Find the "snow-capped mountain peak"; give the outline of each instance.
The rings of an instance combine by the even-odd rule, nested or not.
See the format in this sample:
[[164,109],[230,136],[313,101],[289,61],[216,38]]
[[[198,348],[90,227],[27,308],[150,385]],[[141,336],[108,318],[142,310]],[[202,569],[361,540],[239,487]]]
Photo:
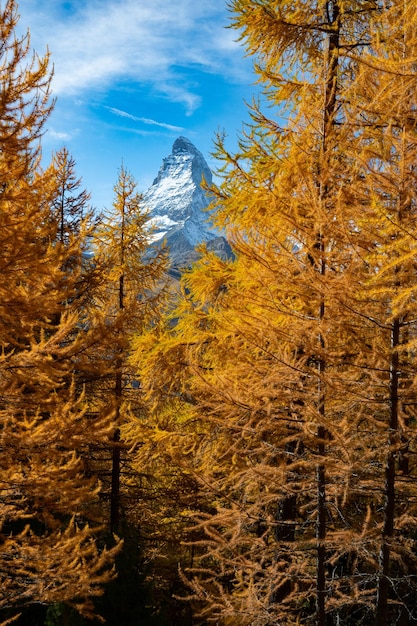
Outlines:
[[173,247],[180,237],[182,247],[187,246],[192,249],[200,243],[216,238],[219,234],[209,222],[209,214],[206,209],[210,202],[210,196],[202,187],[203,181],[209,185],[212,181],[212,174],[201,152],[186,137],[179,137],[173,145],[171,154],[164,158],[158,174],[150,188],[143,195],[143,207],[148,210],[155,230],[154,235],[154,240],[166,239],[169,247]]

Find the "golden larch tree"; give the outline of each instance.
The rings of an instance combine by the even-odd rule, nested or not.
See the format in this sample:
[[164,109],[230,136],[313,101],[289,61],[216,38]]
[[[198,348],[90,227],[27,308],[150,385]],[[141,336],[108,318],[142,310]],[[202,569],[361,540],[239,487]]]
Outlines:
[[[225,229],[237,258],[227,262],[207,253],[183,279],[183,295],[170,323],[137,342],[136,364],[149,395],[157,408],[147,445],[171,450],[171,458],[198,480],[208,505],[205,511],[194,509],[196,526],[207,535],[198,545],[198,560],[189,571],[189,583],[208,623],[248,624],[382,624],[415,618],[412,533],[416,525],[413,482],[415,356],[414,274],[415,270],[415,11],[411,2],[390,2],[234,0],[230,3],[234,26],[239,29],[248,52],[256,56],[256,68],[273,112],[266,116],[257,105],[252,108],[252,122],[241,139],[237,155],[228,153],[222,140],[218,142],[218,157],[223,160],[223,183],[213,192],[217,198],[217,224]],[[180,419],[161,420],[163,410],[181,401]]]
[[[92,598],[101,593],[102,585],[111,578],[115,551],[100,551],[96,544],[94,529],[89,527],[85,515],[86,507],[98,497],[98,482],[85,475],[83,464],[77,452],[89,426],[84,398],[76,392],[72,382],[75,356],[82,350],[83,335],[75,332],[79,321],[76,312],[67,305],[75,289],[74,277],[65,272],[68,260],[79,254],[80,245],[75,238],[65,247],[58,240],[56,226],[51,218],[51,209],[58,192],[57,178],[50,167],[44,172],[40,165],[40,140],[46,120],[51,109],[49,57],[29,57],[29,36],[17,37],[15,31],[18,19],[16,1],[8,0],[0,11],[1,46],[0,152],[0,271],[1,275],[0,334],[1,353],[0,366],[0,446],[1,450],[0,513],[1,541],[0,574],[1,583],[0,606],[5,616],[25,605],[61,601],[74,604],[81,611],[92,614]],[[105,435],[109,426],[105,418],[95,423],[95,436]]]
[[96,466],[102,466],[103,474],[110,473],[110,480],[106,480],[108,498],[110,499],[110,527],[112,531],[120,530],[121,523],[126,517],[126,513],[122,514],[121,491],[121,455],[126,456],[127,445],[120,440],[120,428],[133,414],[133,419],[138,419],[142,405],[139,392],[133,393],[139,385],[129,361],[132,337],[136,334],[140,335],[149,326],[157,322],[166,295],[165,288],[167,257],[163,249],[151,246],[152,231],[147,212],[141,207],[141,197],[137,190],[137,183],[130,173],[122,165],[114,190],[113,208],[104,216],[93,238],[94,263],[100,271],[101,279],[88,307],[88,321],[100,339],[91,358],[93,384],[87,388],[93,399],[97,411],[107,411],[107,407],[112,406],[114,411],[112,441],[106,446],[111,455],[110,465],[103,462],[103,455],[98,453]]

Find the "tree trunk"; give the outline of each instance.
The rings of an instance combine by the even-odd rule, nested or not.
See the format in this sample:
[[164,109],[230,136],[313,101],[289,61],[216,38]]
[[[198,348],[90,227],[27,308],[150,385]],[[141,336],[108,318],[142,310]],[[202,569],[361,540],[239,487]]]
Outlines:
[[120,525],[120,473],[121,469],[120,460],[120,449],[119,445],[120,439],[120,429],[117,428],[113,436],[112,460],[111,481],[110,515],[110,529],[111,533],[117,533]]
[[386,626],[389,622],[387,613],[390,584],[389,580],[390,560],[390,540],[393,536],[394,530],[395,508],[395,491],[396,465],[398,441],[398,421],[399,357],[398,348],[400,341],[400,319],[395,319],[392,325],[391,334],[391,346],[392,350],[390,368],[390,381],[389,390],[390,412],[389,423],[388,452],[385,471],[385,500],[381,547],[379,559],[379,572],[376,609],[376,626]]
[[[328,139],[334,130],[337,98],[339,55],[340,13],[339,0],[329,0],[325,5],[326,18],[330,32],[328,39],[328,51],[325,86],[325,95],[323,122],[323,140],[322,144],[323,156],[323,167],[325,168],[329,150]],[[317,544],[316,587],[316,612],[317,626],[325,626],[326,622],[326,480],[326,473],[324,463],[320,460],[316,469],[317,492],[317,505],[316,536]],[[320,356],[318,364],[318,414],[324,419],[326,410],[325,405],[326,395],[324,379],[326,364],[324,357]],[[318,233],[316,248],[319,250],[320,256],[318,270],[323,278],[326,273],[325,244],[322,232]],[[321,423],[317,430],[317,438],[318,442],[317,451],[319,459],[325,458],[326,451],[325,440],[327,436],[325,427]],[[326,202],[328,191],[327,184],[320,183],[320,194],[322,203]],[[325,303],[322,298],[319,313],[319,324],[325,318]],[[325,348],[323,333],[319,332],[319,345],[322,355]]]

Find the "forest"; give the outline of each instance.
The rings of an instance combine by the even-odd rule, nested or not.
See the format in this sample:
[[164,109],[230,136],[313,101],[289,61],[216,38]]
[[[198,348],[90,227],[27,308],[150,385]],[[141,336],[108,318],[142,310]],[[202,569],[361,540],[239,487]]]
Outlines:
[[72,156],[64,147],[45,165],[42,158],[42,136],[54,103],[51,91],[51,58],[31,53],[29,34],[17,37],[18,4],[8,0],[0,6],[0,344],[0,625],[36,626],[126,625],[218,626],[408,626],[417,622],[417,7],[412,0],[228,0],[231,23],[263,89],[262,103],[254,100],[234,154],[220,133],[214,141],[219,183],[211,186],[215,224],[227,234],[234,258],[222,259],[201,246],[201,259],[183,272],[179,285],[170,280],[168,250],[149,246],[150,230],[136,182],[124,165],[118,173],[111,210],[99,216],[93,210]]

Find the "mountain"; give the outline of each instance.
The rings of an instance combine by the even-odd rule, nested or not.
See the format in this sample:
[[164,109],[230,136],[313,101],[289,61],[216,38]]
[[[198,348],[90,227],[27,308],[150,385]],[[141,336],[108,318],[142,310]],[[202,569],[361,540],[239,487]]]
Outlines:
[[151,221],[155,230],[153,240],[155,245],[160,241],[165,240],[169,248],[172,264],[177,267],[184,267],[193,262],[198,256],[195,249],[198,244],[206,242],[208,247],[222,256],[229,256],[231,251],[224,237],[210,222],[210,212],[206,210],[210,202],[210,194],[201,186],[205,183],[210,186],[212,182],[212,173],[200,151],[186,137],[178,137],[173,145],[171,154],[164,158],[158,174],[150,188],[143,195],[143,207],[149,211]]

